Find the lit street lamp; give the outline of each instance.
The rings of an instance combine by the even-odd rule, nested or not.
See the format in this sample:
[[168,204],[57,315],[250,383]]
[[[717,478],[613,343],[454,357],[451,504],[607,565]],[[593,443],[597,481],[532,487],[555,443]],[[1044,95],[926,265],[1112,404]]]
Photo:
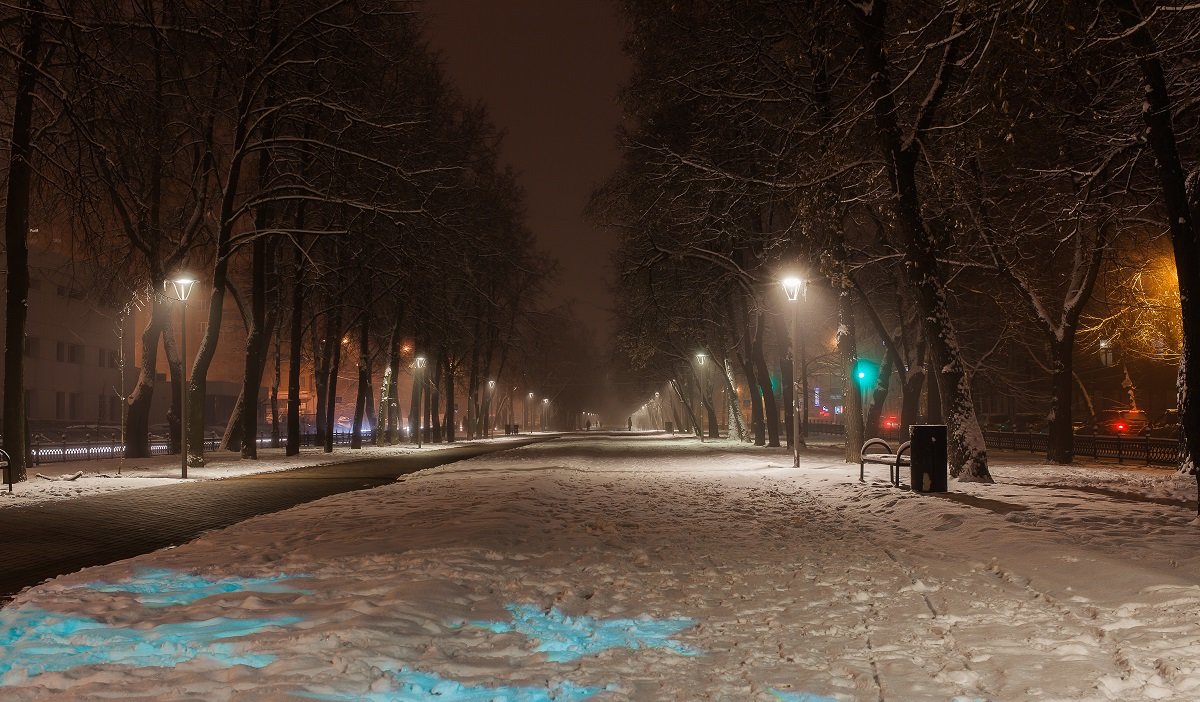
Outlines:
[[547,418],[546,414],[549,407],[550,398],[543,398],[542,402],[541,429],[544,433],[547,429]]
[[530,433],[532,434],[532,425],[533,411],[529,404],[535,400],[535,393],[529,392],[527,401],[525,404],[525,424]]
[[795,303],[790,320],[790,348],[789,353],[792,369],[793,421],[793,439],[792,444],[795,468],[800,466],[799,449],[803,441],[803,432],[802,417],[807,407],[807,382],[803,383],[801,387],[797,387],[798,380],[804,373],[803,366],[797,368],[797,319],[800,300],[806,296],[806,281],[796,276],[790,276],[783,279],[781,283],[788,301]]
[[491,439],[493,434],[493,423],[490,416],[494,411],[493,404],[496,385],[496,380],[489,380],[487,386],[488,387],[487,394],[486,411],[483,417],[487,439]]
[[180,424],[181,478],[187,478],[188,456],[188,413],[190,376],[188,367],[186,333],[186,304],[196,283],[194,279],[184,276],[180,276],[172,280],[163,282],[164,292],[181,303],[180,333],[181,337],[181,360],[182,370]]
[[423,396],[424,370],[426,363],[426,359],[422,356],[417,356],[414,360],[414,367],[416,378],[414,381],[416,388],[416,399],[417,416],[415,420],[415,431],[417,435],[418,448],[421,448],[422,442],[424,413],[423,406]]

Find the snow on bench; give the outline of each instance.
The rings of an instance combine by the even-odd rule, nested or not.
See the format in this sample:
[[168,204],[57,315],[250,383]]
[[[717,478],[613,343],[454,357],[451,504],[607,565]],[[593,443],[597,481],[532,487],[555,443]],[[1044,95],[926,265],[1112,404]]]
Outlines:
[[[863,444],[860,453],[860,482],[865,482],[865,464],[869,463],[889,466],[889,478],[894,486],[900,487],[900,467],[911,465],[910,442],[904,441],[894,453],[889,444],[881,438],[871,438]],[[883,452],[870,453],[869,448],[882,447]]]

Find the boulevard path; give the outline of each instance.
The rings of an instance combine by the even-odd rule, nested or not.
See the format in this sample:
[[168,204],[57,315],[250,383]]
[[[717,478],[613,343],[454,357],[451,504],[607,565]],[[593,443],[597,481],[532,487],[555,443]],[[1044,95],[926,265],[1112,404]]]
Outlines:
[[205,531],[226,527],[254,516],[271,513],[334,494],[377,487],[394,481],[402,475],[543,440],[542,438],[517,441],[465,444],[431,452],[358,460],[217,480],[194,481],[104,494],[0,510],[0,530],[5,544],[0,559],[0,605],[25,587],[59,575],[188,542]]
[[[796,468],[786,451],[677,436],[591,433],[498,451],[392,479],[371,462],[188,486],[169,500],[148,500],[161,530],[194,508],[198,521],[238,503],[334,480],[349,491],[209,530],[179,545],[55,578],[18,593],[0,612],[0,698],[6,702],[107,699],[375,702],[473,702],[502,699],[530,702],[827,702],[915,700],[1200,700],[1200,521],[1194,517],[1195,479],[1160,469],[1045,465],[1025,457],[993,457],[994,485],[953,482],[947,494],[919,494],[893,487],[882,469],[865,479],[834,450],[809,448]],[[86,526],[69,537],[91,548]]]

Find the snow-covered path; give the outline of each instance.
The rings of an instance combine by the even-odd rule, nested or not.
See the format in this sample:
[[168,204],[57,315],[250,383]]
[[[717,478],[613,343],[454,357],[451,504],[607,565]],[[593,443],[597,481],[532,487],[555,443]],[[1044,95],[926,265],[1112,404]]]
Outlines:
[[997,466],[998,486],[954,485],[948,496],[918,496],[876,481],[858,484],[856,467],[816,453],[794,470],[788,457],[721,443],[642,437],[621,439],[565,439],[433,469],[380,489],[336,496],[210,534],[186,546],[67,576],[25,592],[0,613],[0,699],[89,699],[114,695],[146,699],[503,700],[856,700],[1194,699],[1200,696],[1200,578],[1197,574],[1198,528],[1187,508],[1096,494],[1095,489],[1174,497],[1191,481],[1163,471],[1065,471],[1033,465]]

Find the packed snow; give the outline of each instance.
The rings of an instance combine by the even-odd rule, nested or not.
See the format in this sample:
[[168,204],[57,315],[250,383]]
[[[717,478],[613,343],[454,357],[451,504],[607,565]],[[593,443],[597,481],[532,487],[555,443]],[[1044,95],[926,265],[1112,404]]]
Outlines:
[[690,438],[574,436],[485,456],[403,477],[386,487],[334,496],[204,535],[190,544],[61,577],[25,591],[0,612],[0,699],[386,700],[390,701],[847,700],[1197,699],[1200,695],[1200,527],[1194,518],[1195,481],[1169,470],[1088,466],[1057,467],[1010,455],[991,463],[996,485],[952,482],[949,494],[923,495],[891,487],[885,466],[869,466],[866,482],[831,449],[807,451],[796,469],[787,453]]

